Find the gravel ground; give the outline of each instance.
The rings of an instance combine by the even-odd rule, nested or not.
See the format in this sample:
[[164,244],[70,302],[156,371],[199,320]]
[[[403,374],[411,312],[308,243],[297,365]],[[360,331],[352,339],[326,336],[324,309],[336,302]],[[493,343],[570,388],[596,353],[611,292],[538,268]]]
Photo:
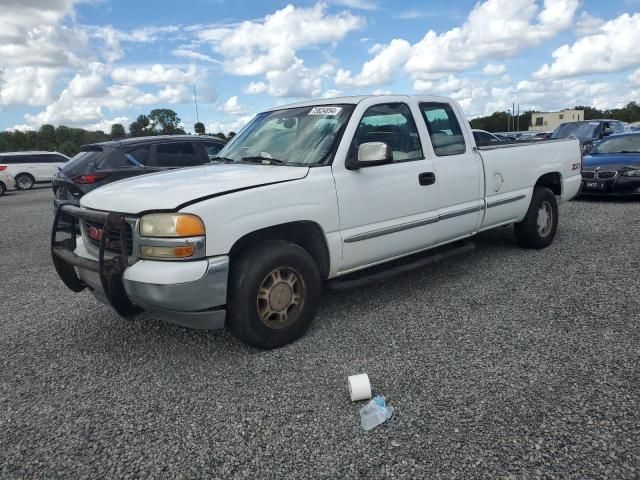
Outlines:
[[[561,207],[561,223],[554,245],[543,251],[524,251],[515,245],[510,227],[479,235],[476,252],[370,287],[344,292],[326,292],[321,310],[306,338],[271,353],[249,349],[225,332],[193,331],[143,318],[125,322],[87,293],[75,294],[66,290],[50,265],[48,237],[52,216],[49,188],[0,197],[0,476],[4,478],[352,478],[638,478],[640,474],[640,363],[638,233],[640,229],[640,202],[575,201]],[[348,401],[346,376],[367,371],[377,392],[384,394],[396,413],[388,423],[368,433],[359,428],[358,405]]]

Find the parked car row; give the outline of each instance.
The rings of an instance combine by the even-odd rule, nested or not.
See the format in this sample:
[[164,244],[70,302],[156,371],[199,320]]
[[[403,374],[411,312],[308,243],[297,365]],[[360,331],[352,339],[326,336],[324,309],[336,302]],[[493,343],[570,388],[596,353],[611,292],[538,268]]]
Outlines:
[[11,175],[15,180],[15,187],[21,190],[29,190],[37,183],[41,183],[50,182],[53,176],[70,158],[58,152],[26,151],[28,152],[0,153],[0,172]]
[[176,168],[202,165],[210,162],[222,148],[226,142],[216,137],[201,136],[177,135],[171,136],[143,137],[81,146],[80,152],[71,159],[59,152],[22,152],[0,153],[0,195],[11,189],[29,190],[37,183],[52,183],[55,199],[53,204],[66,203],[78,204],[82,195],[94,189],[112,182],[134,176]]

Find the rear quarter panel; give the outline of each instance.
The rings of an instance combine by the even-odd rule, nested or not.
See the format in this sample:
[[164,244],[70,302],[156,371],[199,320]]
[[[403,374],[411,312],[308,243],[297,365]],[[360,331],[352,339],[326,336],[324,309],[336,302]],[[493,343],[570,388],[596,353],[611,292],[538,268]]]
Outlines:
[[485,180],[485,196],[488,205],[520,197],[521,199],[487,209],[482,225],[482,229],[501,224],[522,220],[526,214],[534,187],[539,178],[548,173],[559,173],[562,181],[562,190],[561,201],[569,200],[577,194],[581,180],[581,157],[579,140],[565,138],[564,140],[548,141],[484,149],[479,150],[483,160]]

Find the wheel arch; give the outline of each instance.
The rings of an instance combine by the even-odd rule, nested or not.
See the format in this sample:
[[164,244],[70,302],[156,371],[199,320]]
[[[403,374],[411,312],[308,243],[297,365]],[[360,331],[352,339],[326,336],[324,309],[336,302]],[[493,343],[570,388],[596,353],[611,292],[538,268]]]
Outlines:
[[537,187],[541,186],[549,188],[556,196],[562,196],[562,177],[561,173],[557,172],[548,172],[539,177],[536,182],[534,186]]
[[231,261],[247,248],[263,241],[268,240],[284,240],[295,244],[306,250],[313,259],[318,267],[322,279],[327,279],[330,271],[330,255],[327,240],[323,230],[316,222],[306,220],[289,222],[256,230],[246,234],[237,240],[232,246],[229,253]]

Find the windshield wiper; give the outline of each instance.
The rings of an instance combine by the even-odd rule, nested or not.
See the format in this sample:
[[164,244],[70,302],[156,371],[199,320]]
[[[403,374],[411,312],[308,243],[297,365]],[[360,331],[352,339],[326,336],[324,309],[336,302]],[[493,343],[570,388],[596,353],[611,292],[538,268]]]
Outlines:
[[230,158],[217,156],[210,159],[210,162],[233,163],[234,163],[234,160]]
[[287,163],[281,160],[269,157],[255,156],[242,157],[240,161],[254,163],[270,164],[274,164],[281,165]]

